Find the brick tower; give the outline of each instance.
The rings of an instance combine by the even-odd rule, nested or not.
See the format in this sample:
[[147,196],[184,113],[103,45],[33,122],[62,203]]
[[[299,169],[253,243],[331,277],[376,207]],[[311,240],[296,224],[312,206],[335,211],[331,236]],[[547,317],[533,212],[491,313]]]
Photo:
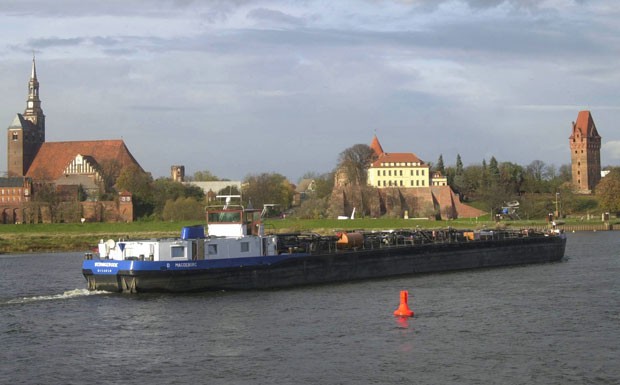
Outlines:
[[33,56],[31,75],[28,85],[29,90],[27,104],[26,108],[23,114],[17,114],[7,133],[7,165],[9,177],[24,176],[27,172],[41,146],[45,141],[45,116],[41,108],[41,102],[39,98],[39,83],[37,79],[36,70],[35,59]]
[[571,152],[572,178],[573,186],[576,193],[591,194],[601,178],[601,164],[600,159],[601,137],[598,133],[592,117],[590,111],[579,111],[577,121],[572,123],[572,134],[569,138]]

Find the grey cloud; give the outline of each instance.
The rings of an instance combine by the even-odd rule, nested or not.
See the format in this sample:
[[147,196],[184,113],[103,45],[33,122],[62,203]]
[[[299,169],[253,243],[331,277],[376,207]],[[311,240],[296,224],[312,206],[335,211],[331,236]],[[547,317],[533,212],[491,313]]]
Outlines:
[[249,18],[270,23],[287,24],[285,25],[300,26],[305,24],[303,19],[286,14],[280,11],[270,9],[262,8],[258,8],[250,11],[247,16]]
[[80,45],[84,42],[84,38],[46,38],[32,39],[28,41],[28,46],[34,48],[42,49],[62,46],[63,47]]

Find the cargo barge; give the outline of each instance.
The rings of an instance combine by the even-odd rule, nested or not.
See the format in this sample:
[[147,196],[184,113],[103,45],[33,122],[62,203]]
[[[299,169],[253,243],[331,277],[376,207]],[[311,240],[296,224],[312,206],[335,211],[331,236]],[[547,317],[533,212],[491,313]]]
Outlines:
[[447,230],[406,230],[341,232],[331,236],[308,233],[280,234],[265,234],[258,210],[246,210],[241,207],[207,209],[207,233],[203,225],[183,228],[179,238],[142,240],[101,240],[95,253],[86,253],[82,268],[88,289],[130,293],[147,292],[181,292],[207,290],[244,290],[278,288],[284,287],[467,269],[552,262],[562,260],[567,238],[560,232],[490,230],[486,231]]

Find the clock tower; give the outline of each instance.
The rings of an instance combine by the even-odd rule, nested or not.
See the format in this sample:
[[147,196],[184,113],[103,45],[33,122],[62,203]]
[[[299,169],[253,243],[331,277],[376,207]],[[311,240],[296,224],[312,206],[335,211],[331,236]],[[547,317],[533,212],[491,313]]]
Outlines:
[[27,172],[41,146],[45,141],[45,116],[41,108],[41,102],[39,98],[39,84],[36,73],[36,66],[35,59],[33,56],[31,75],[28,85],[28,96],[26,108],[23,114],[17,114],[12,124],[8,129],[7,146],[7,154],[8,160],[7,164],[9,177],[24,176]]

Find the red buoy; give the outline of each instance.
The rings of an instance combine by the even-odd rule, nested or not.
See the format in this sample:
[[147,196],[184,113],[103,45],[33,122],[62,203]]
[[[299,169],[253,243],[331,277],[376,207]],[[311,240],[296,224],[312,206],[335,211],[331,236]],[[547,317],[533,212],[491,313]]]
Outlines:
[[400,305],[399,307],[394,313],[395,316],[408,317],[412,317],[415,313],[409,309],[408,304],[408,291],[404,290],[403,289],[400,293]]

